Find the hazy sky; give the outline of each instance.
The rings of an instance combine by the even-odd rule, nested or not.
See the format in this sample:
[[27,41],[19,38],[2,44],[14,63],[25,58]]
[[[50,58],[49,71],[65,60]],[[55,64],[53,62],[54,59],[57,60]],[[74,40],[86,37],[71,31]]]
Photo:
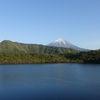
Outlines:
[[45,45],[59,38],[63,38],[73,44],[83,48],[92,49],[100,49],[100,0],[0,0],[0,41],[5,40],[9,40],[26,43],[44,44]]

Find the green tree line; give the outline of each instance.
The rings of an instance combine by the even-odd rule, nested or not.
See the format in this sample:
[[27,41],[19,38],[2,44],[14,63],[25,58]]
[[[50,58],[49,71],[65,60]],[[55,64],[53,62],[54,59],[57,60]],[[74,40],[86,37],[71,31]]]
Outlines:
[[13,64],[22,63],[61,63],[65,62],[70,63],[68,62],[83,63],[100,63],[100,50],[93,50],[95,51],[81,52],[77,53],[73,53],[57,54],[45,54],[33,53],[17,52],[0,52],[0,63],[3,64],[10,64],[15,63]]

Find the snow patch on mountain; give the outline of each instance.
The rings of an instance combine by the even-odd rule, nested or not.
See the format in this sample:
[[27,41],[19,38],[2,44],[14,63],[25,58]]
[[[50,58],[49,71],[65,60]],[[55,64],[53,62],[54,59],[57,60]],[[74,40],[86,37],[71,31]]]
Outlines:
[[70,44],[70,43],[62,38],[60,38],[56,40],[52,43],[61,44],[66,44],[64,45],[69,44]]

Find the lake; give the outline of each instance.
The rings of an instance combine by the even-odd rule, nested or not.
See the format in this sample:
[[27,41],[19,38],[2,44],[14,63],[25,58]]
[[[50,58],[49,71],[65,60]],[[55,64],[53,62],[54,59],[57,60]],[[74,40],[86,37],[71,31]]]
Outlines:
[[71,63],[73,64],[67,63],[59,63],[57,64],[28,64],[10,65],[0,65],[0,100],[100,100],[100,64],[77,64]]

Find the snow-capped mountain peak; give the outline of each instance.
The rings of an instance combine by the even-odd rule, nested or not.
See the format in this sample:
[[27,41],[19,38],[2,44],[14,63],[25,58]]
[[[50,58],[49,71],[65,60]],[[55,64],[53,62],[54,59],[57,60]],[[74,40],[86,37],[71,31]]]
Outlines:
[[62,38],[60,38],[54,41],[54,43],[56,43],[63,44],[61,43],[66,44],[66,41]]
[[60,38],[56,40],[51,43],[58,44],[63,44],[61,45],[72,44],[62,38]]
[[85,49],[78,47],[74,45],[62,38],[60,38],[54,41],[47,45],[50,46],[62,47],[67,48],[71,48],[82,51],[85,50]]

